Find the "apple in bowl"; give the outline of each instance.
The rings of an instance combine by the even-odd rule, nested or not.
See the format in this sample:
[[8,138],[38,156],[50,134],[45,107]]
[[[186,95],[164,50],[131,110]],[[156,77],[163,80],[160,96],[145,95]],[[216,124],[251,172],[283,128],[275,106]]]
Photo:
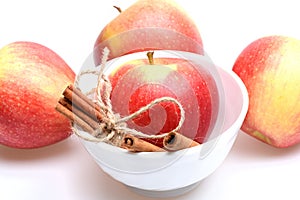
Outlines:
[[[215,124],[219,109],[220,99],[217,86],[214,77],[206,70],[185,59],[177,58],[153,58],[153,54],[148,53],[148,59],[138,59],[129,61],[114,68],[111,72],[109,76],[112,86],[111,99],[113,110],[122,116],[130,115],[156,99],[164,97],[171,97],[176,99],[181,103],[185,113],[185,120],[179,132],[189,138],[201,144],[206,141]],[[178,105],[171,102],[163,102],[142,113],[132,120],[128,122],[128,126],[132,128],[147,134],[160,134],[169,132],[176,128],[182,116]],[[156,145],[162,147],[163,139],[146,139]]]
[[[121,139],[125,133],[134,133],[134,135],[145,140],[153,145],[160,147],[164,146],[168,150],[167,144],[174,141],[175,135],[179,137],[186,138],[193,145],[182,148],[190,147],[200,143],[204,143],[218,134],[224,118],[223,113],[224,108],[223,95],[223,91],[219,75],[216,68],[206,55],[198,57],[198,54],[179,51],[159,51],[157,50],[153,59],[153,52],[142,52],[126,55],[103,63],[96,68],[100,73],[91,68],[90,62],[87,62],[87,68],[83,67],[82,71],[78,74],[77,86],[82,93],[90,94],[92,99],[97,102],[96,110],[103,113],[97,114],[101,127],[106,127],[102,135],[97,133],[97,125],[93,128],[82,124],[83,129],[93,135],[97,135],[102,138],[105,135],[119,135]],[[64,96],[68,99],[72,100],[66,91]],[[89,113],[89,109],[85,109],[85,112]],[[96,74],[99,78],[93,79]],[[103,71],[107,78],[103,77]],[[86,108],[91,107],[86,104]],[[125,122],[124,126],[120,124]],[[169,134],[166,140],[165,136]],[[145,58],[147,53],[148,59]],[[96,89],[92,87],[96,85]],[[95,92],[95,96],[91,95]],[[122,130],[126,132],[119,132]]]

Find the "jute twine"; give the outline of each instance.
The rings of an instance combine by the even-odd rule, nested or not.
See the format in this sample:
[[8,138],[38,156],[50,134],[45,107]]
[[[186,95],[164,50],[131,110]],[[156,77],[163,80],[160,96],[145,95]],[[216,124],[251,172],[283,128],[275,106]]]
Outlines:
[[[102,63],[99,70],[86,70],[81,72],[78,76],[75,84],[78,85],[81,77],[88,74],[92,74],[98,76],[97,82],[97,86],[90,91],[85,94],[88,96],[92,94],[96,94],[95,103],[101,107],[101,113],[104,117],[103,122],[99,122],[99,128],[95,130],[95,132],[89,136],[75,130],[74,131],[78,136],[88,141],[97,142],[102,142],[115,143],[112,138],[121,138],[125,133],[133,135],[140,138],[163,138],[171,132],[178,132],[182,126],[184,122],[185,118],[185,112],[183,107],[179,101],[174,98],[165,96],[167,97],[158,98],[154,100],[145,106],[141,108],[135,112],[129,115],[124,117],[120,117],[119,113],[114,113],[110,97],[112,90],[112,85],[107,76],[104,72],[108,58],[109,50],[106,46],[103,51]],[[154,106],[163,102],[170,102],[176,104],[180,110],[180,119],[177,126],[169,132],[156,135],[149,135],[131,128],[128,128],[126,122],[135,118],[141,114],[145,112]]]

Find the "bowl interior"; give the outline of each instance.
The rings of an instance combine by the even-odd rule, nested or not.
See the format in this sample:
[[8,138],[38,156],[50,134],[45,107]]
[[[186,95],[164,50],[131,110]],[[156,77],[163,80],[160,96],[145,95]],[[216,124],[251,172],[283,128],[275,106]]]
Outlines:
[[225,93],[225,118],[222,130],[222,132],[226,132],[229,129],[239,129],[244,119],[248,109],[248,106],[249,102],[247,90],[245,86],[241,80],[233,71],[220,68],[218,68],[224,87]]

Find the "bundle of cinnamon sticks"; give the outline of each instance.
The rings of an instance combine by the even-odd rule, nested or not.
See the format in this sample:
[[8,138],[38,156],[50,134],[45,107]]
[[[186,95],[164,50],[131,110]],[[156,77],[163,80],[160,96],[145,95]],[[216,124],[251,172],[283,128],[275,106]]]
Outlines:
[[96,103],[91,100],[72,84],[70,84],[63,92],[63,97],[60,98],[55,108],[59,112],[67,117],[72,123],[77,125],[79,128],[88,133],[93,137],[98,138],[106,138],[112,132],[116,134],[110,139],[109,143],[114,145],[118,147],[126,149],[131,152],[154,152],[175,151],[195,146],[200,144],[188,138],[179,133],[175,132],[171,132],[164,137],[163,140],[164,148],[161,148],[134,135],[124,132],[118,130],[113,123],[105,113],[105,110]]

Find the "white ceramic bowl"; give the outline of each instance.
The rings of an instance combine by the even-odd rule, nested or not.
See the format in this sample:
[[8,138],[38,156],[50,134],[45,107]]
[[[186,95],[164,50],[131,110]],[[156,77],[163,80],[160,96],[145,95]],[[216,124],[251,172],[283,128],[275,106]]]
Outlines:
[[224,87],[225,114],[225,120],[221,129],[221,133],[216,137],[201,145],[191,148],[171,153],[165,152],[159,152],[151,153],[147,152],[137,153],[130,153],[125,150],[103,143],[95,143],[82,140],[83,145],[101,168],[114,179],[126,185],[132,190],[140,194],[153,197],[167,197],[180,195],[191,190],[202,180],[211,174],[219,167],[226,157],[231,149],[244,119],[248,108],[248,95],[245,87],[239,77],[229,70],[218,68],[219,73]]

